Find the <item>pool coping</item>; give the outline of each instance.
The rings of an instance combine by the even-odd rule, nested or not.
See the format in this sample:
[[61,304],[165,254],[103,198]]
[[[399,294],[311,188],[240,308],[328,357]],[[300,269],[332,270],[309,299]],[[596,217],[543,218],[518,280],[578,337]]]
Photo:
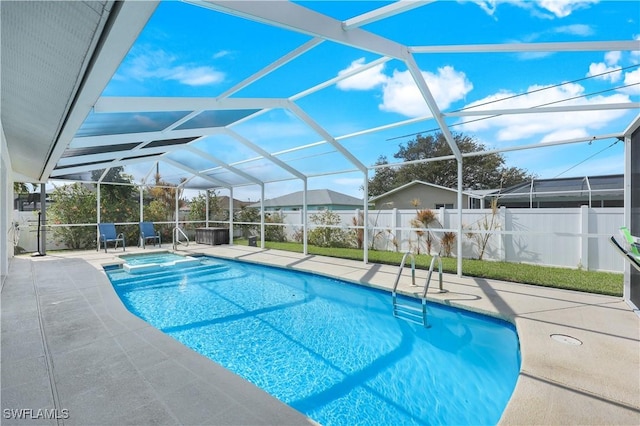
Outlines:
[[[2,291],[2,408],[38,407],[69,408],[76,416],[46,424],[91,423],[90,419],[109,418],[117,422],[192,424],[196,418],[200,424],[310,424],[311,420],[144,323],[125,309],[104,274],[102,265],[111,264],[120,252],[89,252],[59,253],[40,258],[17,257],[12,260]],[[515,324],[520,338],[522,365],[515,391],[501,419],[500,424],[640,424],[640,338],[638,334],[639,318],[621,298],[444,274],[445,293],[428,292],[429,300],[505,319]],[[193,244],[180,253],[201,254],[284,267],[330,276],[388,291],[397,273],[397,267],[243,246],[209,246]],[[108,386],[116,383],[146,396],[118,402],[129,412],[115,417],[106,406],[95,409],[100,402],[98,388],[108,394]],[[106,366],[96,366],[80,354],[98,350],[101,346],[116,347]],[[129,366],[131,374],[143,382],[141,387],[109,370],[111,363]],[[89,367],[79,372],[78,358],[107,375],[106,379],[97,381]],[[403,276],[398,291],[411,296],[419,291]],[[583,345],[569,345],[549,337],[553,334],[566,335],[580,340]],[[66,333],[55,313],[69,317],[73,326]],[[192,410],[178,407],[166,398],[167,392],[180,399]],[[95,330],[81,322],[89,323],[104,334],[101,338],[87,338]],[[62,271],[65,277],[53,280],[47,271]],[[180,388],[180,375],[181,371],[191,380]],[[427,271],[417,271],[417,280],[424,281]],[[165,383],[169,377],[177,376],[174,383]],[[82,271],[82,279],[76,276],[73,269]],[[136,252],[136,248],[127,248],[127,254]],[[159,366],[167,367],[160,375]]]

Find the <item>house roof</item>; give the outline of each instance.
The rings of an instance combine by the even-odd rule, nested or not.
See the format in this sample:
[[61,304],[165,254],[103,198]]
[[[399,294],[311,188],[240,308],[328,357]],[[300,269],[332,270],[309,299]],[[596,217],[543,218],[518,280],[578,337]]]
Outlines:
[[[251,202],[243,201],[234,198],[233,201],[233,207],[234,209],[238,209],[247,206],[251,204]],[[223,208],[227,208],[229,201],[229,197],[227,196],[217,196],[219,206],[223,206]]]
[[[320,189],[316,190],[307,190],[307,205],[342,205],[359,207],[363,207],[363,200],[341,193],[327,189]],[[264,200],[264,207],[293,207],[302,205],[302,190],[282,196]],[[250,205],[252,207],[260,207],[260,203]]]
[[[449,188],[443,186],[422,181],[418,180],[413,181],[408,183],[400,186],[380,195],[370,198],[369,201],[372,202],[390,195],[404,190],[409,187],[416,185],[420,185],[427,186],[456,193],[458,190]],[[463,191],[463,194],[474,197],[478,197],[479,196],[470,191]]]
[[614,175],[590,176],[544,179],[536,179],[512,186],[501,191],[499,196],[509,199],[520,197],[528,197],[533,196],[537,198],[544,197],[550,198],[567,197],[585,197],[591,192],[591,197],[615,197],[619,198],[623,197],[623,187],[624,177],[621,173]]

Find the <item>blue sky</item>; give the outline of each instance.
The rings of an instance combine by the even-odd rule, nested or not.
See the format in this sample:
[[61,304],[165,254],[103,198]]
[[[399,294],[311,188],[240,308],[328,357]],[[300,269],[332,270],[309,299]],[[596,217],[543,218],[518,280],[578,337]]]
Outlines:
[[[102,96],[160,96],[215,97],[307,41],[310,37],[179,2],[162,2]],[[416,61],[442,111],[452,111],[501,99],[486,108],[524,108],[561,101],[553,106],[640,101],[640,52],[598,52],[431,54],[415,54]],[[410,46],[495,43],[640,40],[640,1],[550,1],[536,2],[488,1],[443,1],[430,4],[361,28]],[[381,154],[393,161],[399,145],[408,142],[414,136],[403,136],[435,129],[438,125],[432,120],[357,137],[346,137],[362,130],[423,116],[429,113],[403,62],[391,60],[297,101],[302,109],[366,165],[372,165]],[[451,130],[474,136],[489,149],[620,132],[632,121],[639,111],[611,110],[594,112],[504,116],[463,124],[476,116],[450,119]],[[235,97],[288,97],[379,58],[376,54],[326,42],[232,96]],[[612,139],[503,154],[509,166],[520,167],[543,178],[623,173],[623,144]],[[323,139],[286,111],[274,110],[233,129],[273,153]],[[354,168],[327,145],[283,155],[295,167],[308,174]],[[387,4],[382,2],[325,2],[298,2],[303,6],[343,20]],[[361,198],[362,176],[356,172],[309,179],[309,188],[329,188]],[[216,156],[232,162],[255,156],[234,141],[220,138],[199,143],[201,147],[217,146]],[[247,172],[278,179],[284,173],[263,161],[245,165]],[[267,198],[302,189],[298,181],[267,184]],[[235,197],[255,200],[260,195],[257,186],[236,189]],[[168,179],[180,173],[162,165],[160,170]],[[132,167],[126,170],[135,175],[146,172]]]

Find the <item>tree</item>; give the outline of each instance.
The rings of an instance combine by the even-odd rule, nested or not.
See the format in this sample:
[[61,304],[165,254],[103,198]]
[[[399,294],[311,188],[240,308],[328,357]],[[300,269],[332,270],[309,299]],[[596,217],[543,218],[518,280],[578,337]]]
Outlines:
[[[207,199],[206,194],[200,193],[190,201],[189,221],[202,221],[206,220],[206,211]],[[219,200],[215,191],[209,191],[209,218],[216,218],[222,216],[223,210],[219,204]]]
[[[100,222],[107,223],[111,222],[116,223],[139,222],[139,198],[137,189],[133,184],[133,176],[124,173],[123,167],[115,167],[108,170],[102,180],[103,184],[100,187],[100,207],[101,211]],[[137,225],[120,225],[117,232],[123,232],[125,236],[125,241],[129,245],[138,240],[139,236],[139,230]],[[101,177],[102,171],[93,171],[91,177],[96,181]]]
[[[369,182],[369,196],[381,195],[389,190],[416,180],[420,180],[450,188],[457,187],[457,161],[453,159],[403,165],[396,168],[386,167],[379,168]],[[480,156],[466,157],[463,161],[463,188],[468,189],[494,189],[510,186],[528,180],[534,177],[522,169],[506,166],[504,157],[500,154],[495,153]],[[453,153],[442,132],[434,135],[417,135],[416,139],[408,142],[406,146],[401,145],[394,157],[405,162],[415,161],[452,155]],[[486,150],[485,146],[473,138],[459,133],[452,136],[462,154]],[[388,164],[386,157],[380,157],[376,164],[381,165]]]
[[[55,224],[80,224],[95,223],[97,219],[96,208],[96,193],[86,186],[78,183],[56,187],[52,194],[52,203],[48,210],[50,221]],[[85,249],[96,246],[96,226],[87,226],[53,227],[53,233],[54,237],[65,244],[68,248],[75,249]]]
[[[376,196],[388,192],[396,187],[396,169],[389,167],[382,167],[376,169],[374,177],[369,180],[368,185],[368,192],[370,196]],[[374,165],[379,166],[389,164],[386,156],[380,156]]]
[[183,189],[174,184],[163,181],[159,173],[155,173],[155,186],[149,188],[148,192],[152,200],[146,208],[144,212],[145,218],[152,221],[173,221],[177,218],[175,216],[176,204],[176,195],[177,193],[178,208],[185,206],[185,201],[182,197]]
[[[100,194],[101,222],[137,222],[139,219],[139,201],[136,188],[133,185],[133,177],[123,173],[123,167],[116,167],[110,169],[103,179],[104,184],[100,185]],[[94,171],[92,175],[94,180],[98,180],[100,176],[100,171]]]
[[32,190],[36,187],[32,184],[20,182],[14,182],[13,185],[13,190],[15,194],[23,194],[31,192],[29,188],[30,186]]

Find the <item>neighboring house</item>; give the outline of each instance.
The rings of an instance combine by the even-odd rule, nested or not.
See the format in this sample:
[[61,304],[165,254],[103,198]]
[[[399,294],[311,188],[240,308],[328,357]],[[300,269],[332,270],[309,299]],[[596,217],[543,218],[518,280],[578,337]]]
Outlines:
[[[442,186],[421,181],[415,180],[378,196],[372,197],[369,201],[372,208],[376,210],[391,209],[395,208],[400,209],[438,209],[442,207],[449,209],[457,208],[457,190],[448,188]],[[480,196],[475,194],[470,191],[464,191],[462,198],[462,208],[471,208],[470,200],[474,200],[479,203]],[[419,200],[419,205],[414,205]]]
[[[218,205],[222,210],[227,211],[229,207],[229,196],[217,196],[218,201]],[[234,198],[233,201],[233,208],[234,212],[241,210],[243,208],[248,206],[252,204],[251,202],[243,201],[238,200]]]
[[577,207],[584,205],[591,207],[624,207],[623,185],[624,179],[623,174],[613,175],[593,176],[547,179],[536,179],[512,186],[503,190],[498,195],[498,205],[510,208],[554,208]]
[[[307,190],[307,211],[318,210],[351,210],[363,208],[363,200],[341,193],[326,189],[321,189],[317,190]],[[302,210],[303,191],[299,191],[271,199],[264,200],[264,205],[265,211],[290,210]],[[260,203],[255,203],[249,206],[255,208],[260,208]]]

